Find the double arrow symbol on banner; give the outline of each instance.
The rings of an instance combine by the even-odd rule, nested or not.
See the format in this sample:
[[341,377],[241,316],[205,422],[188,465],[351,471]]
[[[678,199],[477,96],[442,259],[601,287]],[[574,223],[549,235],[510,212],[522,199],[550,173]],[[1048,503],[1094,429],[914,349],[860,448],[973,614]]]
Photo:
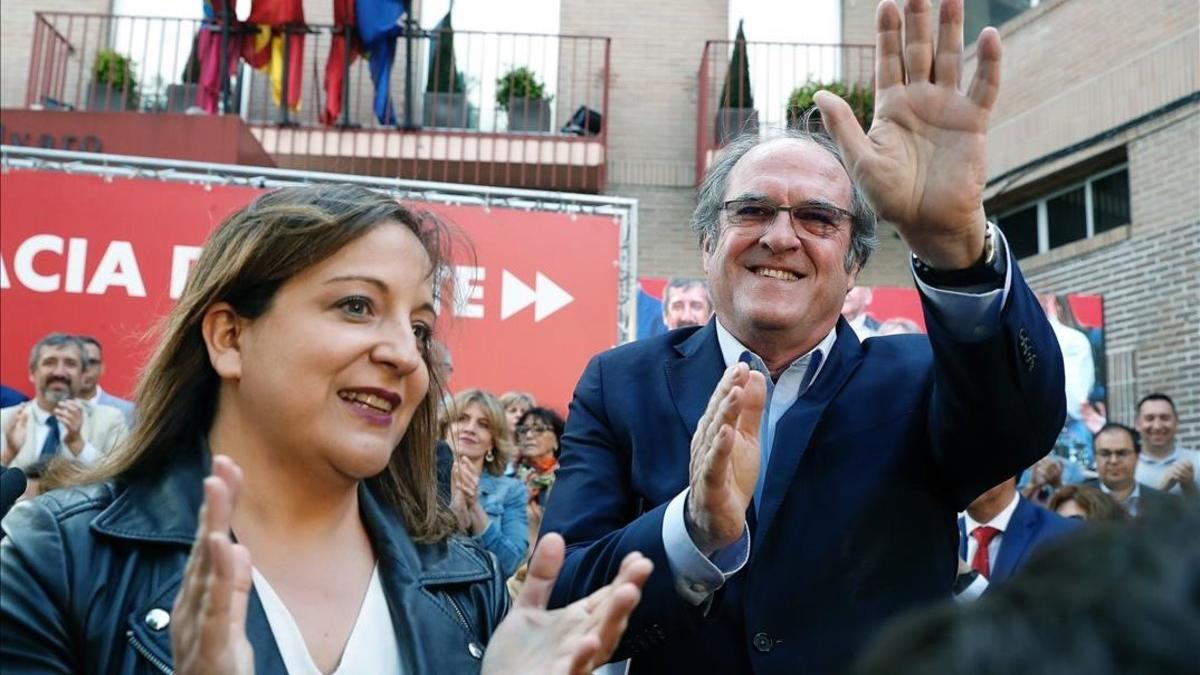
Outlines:
[[572,296],[540,272],[536,272],[535,287],[531,287],[506,270],[502,270],[501,320],[506,319],[530,305],[534,304],[534,321],[539,322],[573,301]]

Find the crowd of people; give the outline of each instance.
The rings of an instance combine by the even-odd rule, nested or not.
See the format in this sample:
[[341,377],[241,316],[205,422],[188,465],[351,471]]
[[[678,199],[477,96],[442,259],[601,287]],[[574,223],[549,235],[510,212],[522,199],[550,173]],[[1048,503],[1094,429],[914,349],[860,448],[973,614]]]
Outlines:
[[[1053,636],[1066,609],[1090,613],[1098,634],[1138,617],[1178,616],[1151,645],[1076,641],[1087,673],[1149,672],[1195,659],[1197,551],[1193,536],[1166,554],[1155,523],[1192,524],[1200,456],[1177,445],[1178,411],[1165,393],[1145,395],[1132,428],[1106,420],[1090,434],[1096,475],[1075,476],[1051,450],[1070,419],[1063,350],[1053,322],[982,206],[987,122],[1000,82],[1000,36],[987,28],[975,44],[978,66],[966,91],[960,88],[963,3],[943,0],[935,19],[928,0],[882,1],[878,14],[877,107],[869,139],[844,101],[823,91],[815,97],[825,129],[741,136],[717,156],[700,186],[692,221],[706,278],[669,283],[662,313],[674,329],[595,355],[580,377],[566,419],[523,392],[449,391],[450,354],[435,338],[439,271],[450,259],[445,225],[382,194],[349,184],[290,187],[267,192],[223,221],[206,244],[140,375],[133,406],[102,391],[103,353],[97,340],[55,332],[33,345],[29,364],[32,399],[3,408],[2,487],[21,468],[38,483],[3,519],[0,546],[0,663],[21,672],[338,673],[587,673],[622,658],[638,673],[955,672],[995,672],[1007,653],[1048,648],[1043,634],[1016,630],[1027,610]],[[859,335],[880,328],[859,320],[856,280],[875,247],[876,216],[893,223],[909,249],[928,334]],[[1105,565],[1090,580],[1126,574],[1128,603],[1105,603],[1074,589],[1086,565]],[[986,645],[956,627],[956,621],[990,630]],[[1126,540],[1145,570],[1110,550]],[[1040,673],[1057,658],[1019,667]]]

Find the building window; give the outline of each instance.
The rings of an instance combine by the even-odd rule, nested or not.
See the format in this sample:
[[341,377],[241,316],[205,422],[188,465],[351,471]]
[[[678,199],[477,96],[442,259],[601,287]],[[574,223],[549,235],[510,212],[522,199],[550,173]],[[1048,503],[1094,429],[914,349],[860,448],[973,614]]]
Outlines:
[[1127,166],[1118,166],[1093,175],[1084,181],[1008,211],[995,218],[1015,255],[1020,258],[1039,253],[1125,225],[1130,222],[1129,186]]
[[1028,9],[1036,7],[1040,4],[1040,0],[973,0],[964,3],[964,36],[967,44],[973,43],[977,39],[980,32],[985,26],[993,26],[998,28],[1004,23]]

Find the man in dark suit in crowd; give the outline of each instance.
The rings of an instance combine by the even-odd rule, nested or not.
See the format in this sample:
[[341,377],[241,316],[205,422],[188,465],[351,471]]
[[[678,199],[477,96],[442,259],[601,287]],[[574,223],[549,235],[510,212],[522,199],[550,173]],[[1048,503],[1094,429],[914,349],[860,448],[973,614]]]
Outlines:
[[1068,541],[1041,548],[1016,577],[974,603],[942,603],[894,621],[865,652],[852,675],[918,675],[941,674],[998,675],[1054,675],[1063,674],[1110,675],[1195,673],[1200,662],[1200,613],[1195,589],[1200,585],[1200,503],[1181,499],[1170,502],[1167,511],[1149,514],[1136,522],[1083,528]]
[[[900,610],[951,596],[957,546],[956,513],[985,491],[1048,452],[1065,418],[1062,362],[1053,333],[996,228],[987,224],[982,205],[988,114],[998,92],[999,34],[988,28],[977,41],[978,69],[966,95],[958,89],[962,35],[962,0],[943,0],[938,21],[926,0],[908,2],[905,48],[897,5],[885,0],[878,11],[877,109],[869,139],[842,100],[825,93],[817,95],[823,121],[837,140],[796,132],[777,138],[744,137],[727,146],[707,173],[693,218],[717,315],[708,324],[625,345],[593,358],[578,383],[563,441],[562,461],[542,529],[563,533],[569,550],[551,602],[560,606],[611,581],[627,551],[639,550],[657,563],[616,658],[632,657],[632,672],[819,673],[842,668],[877,627]],[[911,249],[929,333],[859,341],[840,315],[843,300],[875,243],[872,207],[895,226]]]
[[1106,424],[1094,435],[1093,442],[1098,477],[1086,480],[1082,484],[1095,487],[1110,495],[1132,516],[1138,516],[1148,510],[1152,511],[1163,508],[1171,498],[1168,494],[1137,481],[1135,477],[1142,449],[1140,435],[1133,429],[1121,424],[1111,422]]
[[1002,583],[1014,574],[1029,558],[1033,551],[1046,543],[1072,531],[1080,526],[1080,521],[1065,518],[1021,497],[1016,491],[1016,478],[1004,481],[981,495],[967,507],[965,516],[958,521],[960,539],[959,554],[978,576],[979,581],[971,586],[973,596],[978,594],[995,584]]

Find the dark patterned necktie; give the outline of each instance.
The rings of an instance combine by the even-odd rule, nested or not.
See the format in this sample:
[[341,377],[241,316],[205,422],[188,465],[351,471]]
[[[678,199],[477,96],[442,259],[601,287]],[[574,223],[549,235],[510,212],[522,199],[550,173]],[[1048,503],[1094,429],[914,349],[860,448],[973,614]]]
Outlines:
[[58,452],[61,439],[59,422],[55,416],[50,415],[46,423],[48,427],[48,433],[41,449],[39,457],[38,463],[44,463],[54,458]]

